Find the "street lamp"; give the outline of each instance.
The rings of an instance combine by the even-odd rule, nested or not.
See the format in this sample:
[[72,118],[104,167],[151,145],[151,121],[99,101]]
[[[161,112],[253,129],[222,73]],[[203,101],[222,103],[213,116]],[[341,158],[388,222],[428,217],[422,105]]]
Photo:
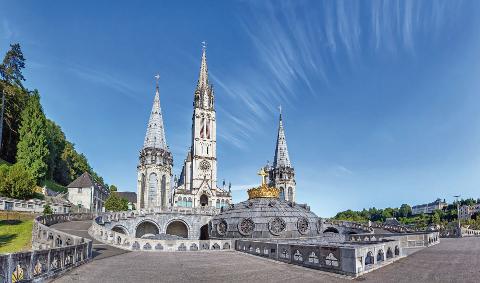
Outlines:
[[459,211],[459,203],[458,198],[461,196],[459,195],[454,195],[456,196],[452,196],[456,198],[457,206],[457,217],[458,225],[458,229],[460,229],[460,220],[459,216],[460,218]]

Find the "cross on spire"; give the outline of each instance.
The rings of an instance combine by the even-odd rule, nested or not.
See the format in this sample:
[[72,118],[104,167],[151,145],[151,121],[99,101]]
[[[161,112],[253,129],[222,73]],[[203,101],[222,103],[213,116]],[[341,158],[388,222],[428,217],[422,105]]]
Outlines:
[[202,44],[202,48],[205,50],[207,46],[207,42],[205,40],[201,42]]
[[262,185],[265,185],[266,183],[266,176],[268,176],[268,173],[263,169],[265,168],[261,168],[259,172],[257,174],[262,177]]
[[159,83],[160,75],[157,73],[154,77],[156,80],[156,85],[158,88]]

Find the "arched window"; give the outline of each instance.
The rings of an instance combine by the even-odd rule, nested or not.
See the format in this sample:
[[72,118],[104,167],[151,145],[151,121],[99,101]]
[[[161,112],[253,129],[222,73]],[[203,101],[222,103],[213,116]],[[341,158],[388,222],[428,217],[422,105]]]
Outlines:
[[399,256],[400,254],[400,250],[398,246],[395,246],[395,256]]
[[370,265],[374,264],[374,258],[372,252],[370,252],[372,251],[368,252],[366,257],[365,260],[365,265]]
[[377,262],[384,261],[385,257],[384,259],[384,252],[381,248],[378,252],[377,257]]
[[221,203],[221,207],[224,207],[225,206],[225,202],[222,198]]
[[193,198],[189,197],[187,203],[187,207],[192,207],[192,199]]
[[165,206],[166,204],[166,186],[166,177],[167,176],[163,175],[161,181],[161,206]]
[[220,208],[220,201],[218,198],[216,201],[216,208]]
[[290,187],[288,189],[288,199],[289,201],[293,201],[293,189],[294,188]]
[[148,198],[148,202],[149,206],[154,206],[156,205],[157,191],[158,181],[157,176],[155,173],[151,173],[149,177],[149,183]]
[[388,247],[386,256],[387,258],[388,259],[393,258],[393,253],[391,248],[389,247]]
[[280,200],[285,200],[285,195],[284,188],[282,187],[280,187],[280,196],[279,194]]

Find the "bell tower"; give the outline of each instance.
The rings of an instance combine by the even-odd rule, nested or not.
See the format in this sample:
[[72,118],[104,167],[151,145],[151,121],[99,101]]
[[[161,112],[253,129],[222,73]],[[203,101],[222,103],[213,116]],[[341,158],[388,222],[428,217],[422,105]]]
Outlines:
[[203,43],[200,72],[194,95],[194,110],[192,120],[192,128],[191,167],[192,171],[191,178],[191,189],[196,189],[208,187],[208,189],[216,189],[217,173],[216,142],[216,115],[214,105],[214,95],[213,86],[209,83],[208,76],[208,71],[206,55],[206,45],[204,41]]

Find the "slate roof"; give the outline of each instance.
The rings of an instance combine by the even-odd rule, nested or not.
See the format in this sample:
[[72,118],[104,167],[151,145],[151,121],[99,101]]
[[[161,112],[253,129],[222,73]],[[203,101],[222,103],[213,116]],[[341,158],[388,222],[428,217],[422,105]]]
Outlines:
[[85,188],[94,186],[95,184],[92,177],[91,176],[87,171],[80,176],[68,185],[67,188]]
[[115,194],[122,198],[128,199],[127,200],[131,203],[136,203],[137,201],[137,196],[136,192],[115,192]]

